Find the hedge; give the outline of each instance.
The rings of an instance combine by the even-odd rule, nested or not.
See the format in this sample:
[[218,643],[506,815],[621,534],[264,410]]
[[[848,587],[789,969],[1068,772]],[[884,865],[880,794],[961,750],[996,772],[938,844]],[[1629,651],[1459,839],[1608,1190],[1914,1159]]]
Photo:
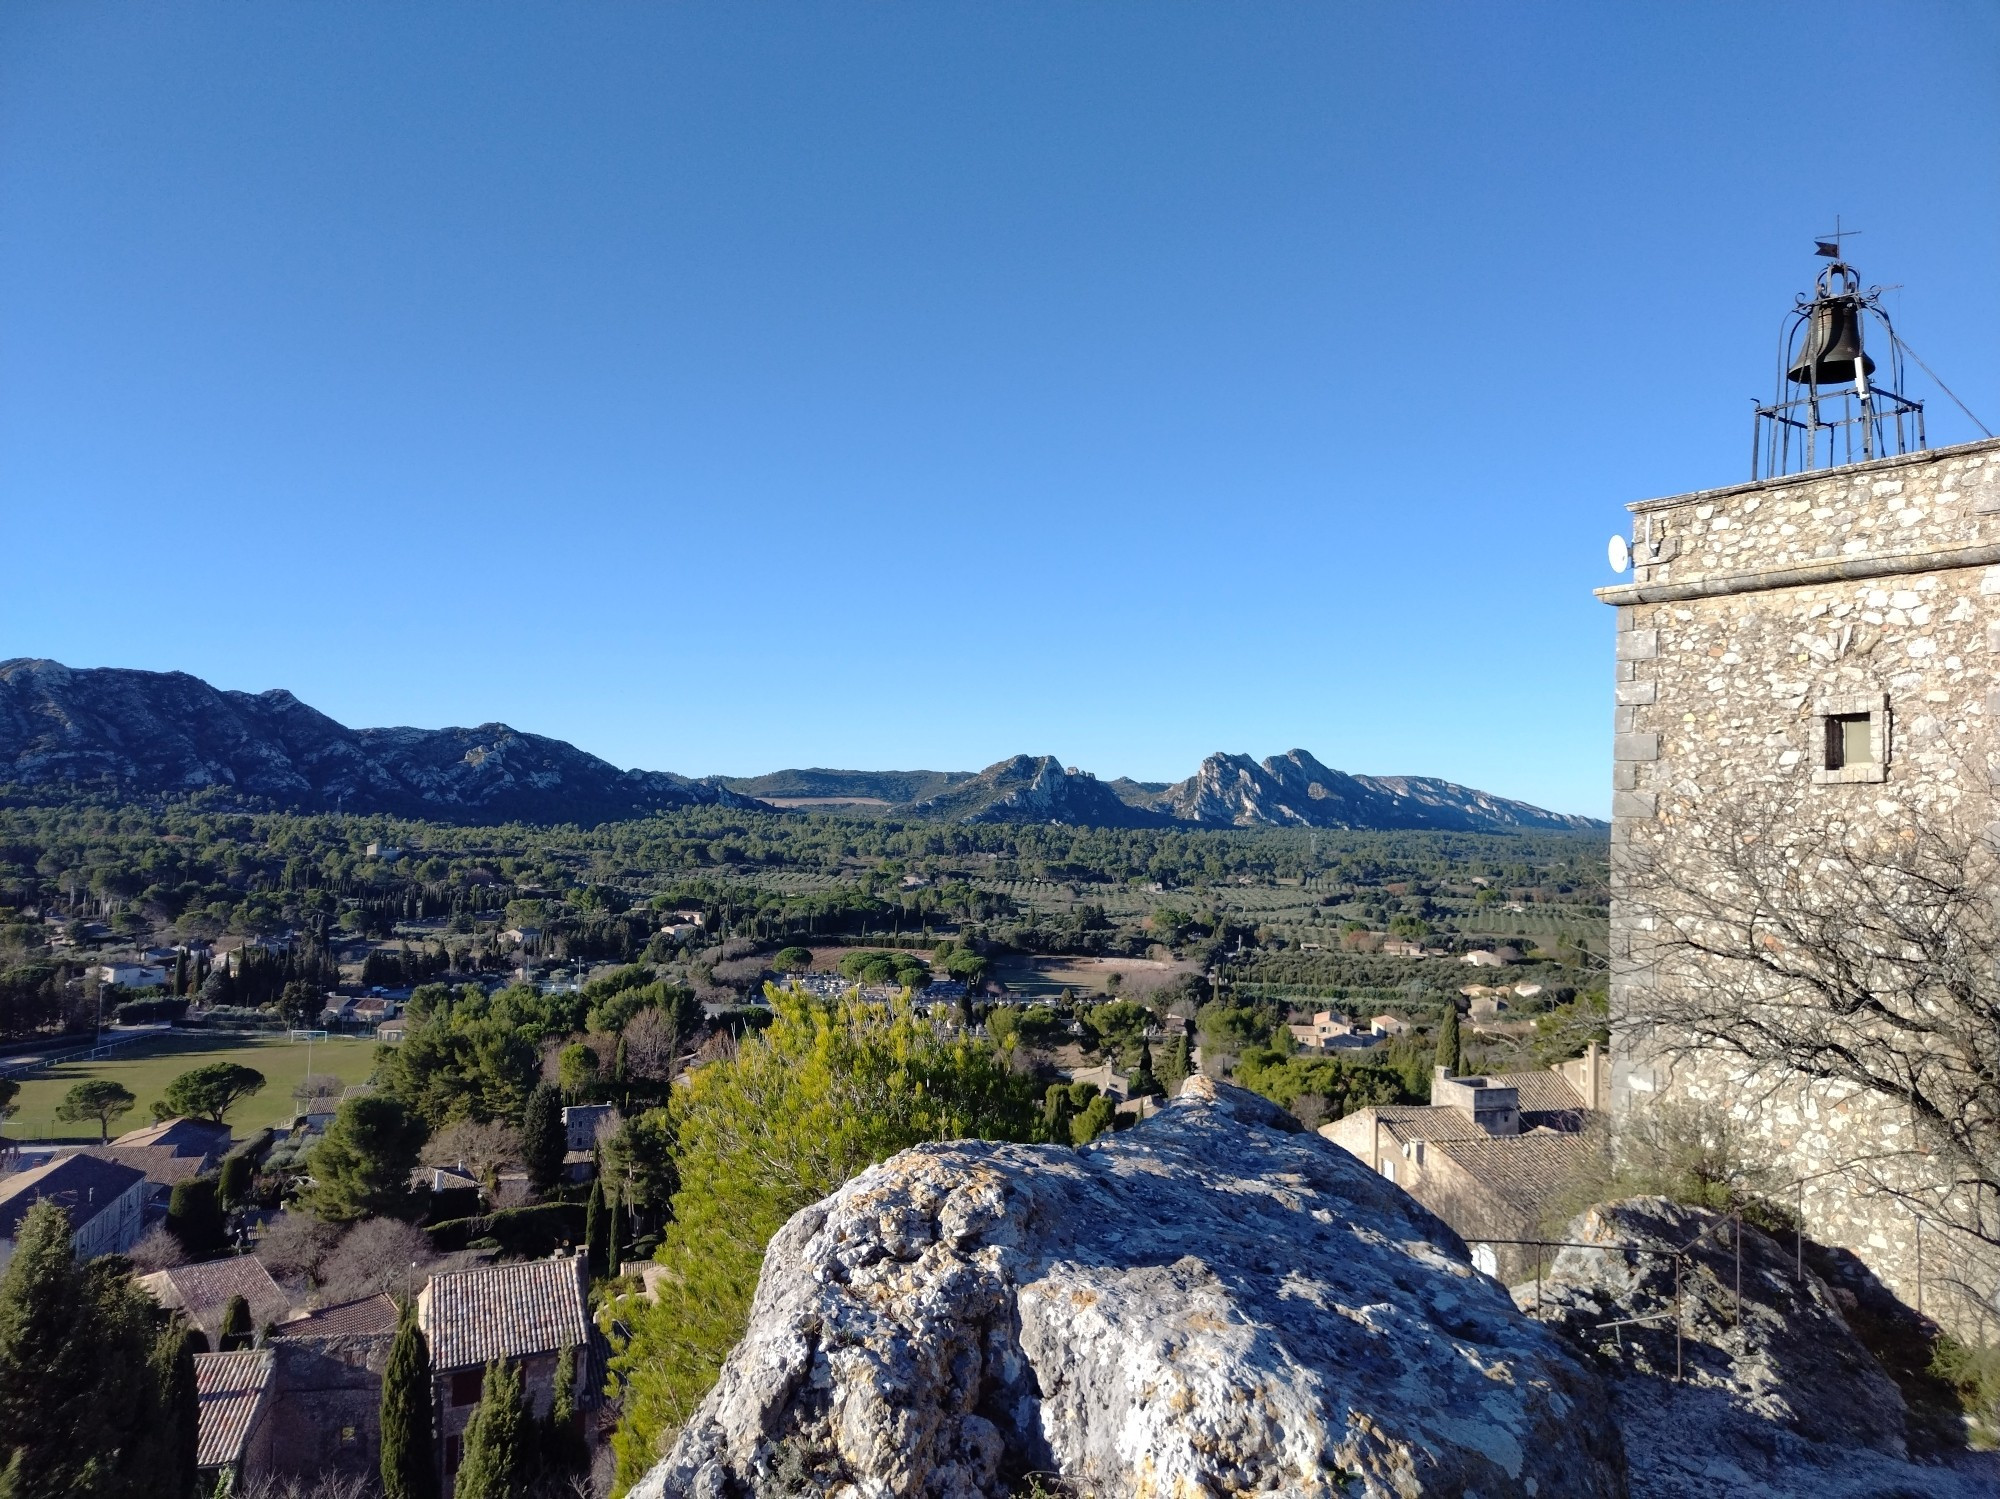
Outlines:
[[187,998],[161,998],[129,1001],[118,1004],[114,1010],[114,1021],[120,1024],[139,1024],[162,1020],[179,1021],[187,1014],[190,1002]]
[[562,1243],[577,1245],[583,1243],[585,1207],[575,1203],[551,1203],[528,1207],[501,1210],[490,1214],[456,1219],[433,1224],[424,1230],[440,1254],[464,1250],[473,1240],[493,1239],[506,1254],[527,1258],[543,1258],[553,1254]]

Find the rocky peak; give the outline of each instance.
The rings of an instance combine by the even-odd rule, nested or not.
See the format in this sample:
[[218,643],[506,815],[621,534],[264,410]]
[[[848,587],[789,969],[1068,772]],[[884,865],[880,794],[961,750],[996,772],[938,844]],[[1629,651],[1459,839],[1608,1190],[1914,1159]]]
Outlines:
[[1554,813],[1433,778],[1360,776],[1329,769],[1301,748],[1258,762],[1247,756],[1220,752],[1207,757],[1195,775],[1153,798],[1151,803],[1180,820],[1213,825],[1264,825],[1339,828],[1431,828],[1468,831],[1588,829],[1599,825],[1587,818]]
[[942,816],[968,822],[1051,822],[1091,826],[1147,826],[1164,824],[1168,819],[1157,813],[1128,805],[1111,789],[1088,772],[1066,767],[1054,756],[1017,755],[992,765],[941,795],[918,803],[910,809],[917,815]]

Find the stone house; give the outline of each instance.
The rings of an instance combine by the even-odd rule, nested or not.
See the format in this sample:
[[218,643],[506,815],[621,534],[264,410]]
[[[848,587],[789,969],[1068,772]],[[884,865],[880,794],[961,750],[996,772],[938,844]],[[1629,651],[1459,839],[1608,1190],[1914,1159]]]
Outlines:
[[80,1262],[129,1250],[143,1233],[148,1190],[145,1174],[130,1166],[85,1155],[68,1155],[0,1180],[0,1270],[10,1263],[21,1222],[38,1201],[53,1200],[68,1213],[74,1257]]
[[223,1316],[230,1298],[242,1295],[248,1307],[253,1331],[287,1320],[291,1312],[290,1300],[256,1257],[244,1255],[176,1267],[137,1277],[137,1282],[163,1309],[180,1311],[209,1338],[211,1347],[219,1346]]
[[273,1472],[275,1430],[269,1420],[273,1359],[268,1348],[195,1355],[194,1362],[199,1404],[197,1452],[197,1467],[204,1484],[212,1486],[225,1474],[235,1490],[253,1484]]
[[435,1274],[418,1295],[418,1320],[429,1344],[435,1383],[436,1431],[447,1492],[454,1481],[463,1453],[464,1431],[480,1399],[486,1365],[499,1359],[522,1365],[526,1400],[534,1416],[545,1419],[553,1403],[558,1359],[578,1359],[576,1390],[580,1406],[594,1406],[603,1376],[603,1349],[588,1310],[588,1265],[581,1255]]
[[1477,1268],[1511,1282],[1534,1273],[1536,1250],[1509,1241],[1549,1238],[1548,1218],[1565,1210],[1567,1192],[1602,1154],[1601,1118],[1567,1076],[1554,1070],[1455,1078],[1438,1069],[1430,1105],[1367,1107],[1318,1131],[1410,1193],[1469,1242]]
[[380,1409],[382,1384],[399,1316],[394,1298],[380,1293],[360,1300],[323,1308],[277,1326],[265,1345],[272,1358],[272,1389],[266,1421],[270,1430],[276,1470],[280,1476],[314,1479],[322,1475],[373,1481],[380,1469]]
[[1661,916],[1666,879],[1692,889],[1719,846],[1714,831],[1738,807],[1771,821],[1764,841],[1831,825],[1858,839],[1907,840],[1942,823],[1991,793],[2000,693],[2000,441],[1987,440],[1633,503],[1632,579],[1597,591],[1616,611],[1611,930],[1612,1112],[1621,1129],[1662,1105],[1717,1112],[1763,1161],[1798,1185],[1786,1197],[1815,1239],[1850,1250],[1905,1301],[1925,1308],[1963,1334],[1991,1336],[2000,1275],[1988,1252],[1938,1226],[1962,1210],[1900,1103],[1851,1085],[1748,1070],[1673,1022],[1710,978],[1673,943],[1673,915]]
[[1320,1051],[1348,1042],[1354,1038],[1354,1027],[1342,1014],[1328,1010],[1316,1011],[1309,1023],[1289,1025],[1288,1029],[1297,1045],[1307,1050]]

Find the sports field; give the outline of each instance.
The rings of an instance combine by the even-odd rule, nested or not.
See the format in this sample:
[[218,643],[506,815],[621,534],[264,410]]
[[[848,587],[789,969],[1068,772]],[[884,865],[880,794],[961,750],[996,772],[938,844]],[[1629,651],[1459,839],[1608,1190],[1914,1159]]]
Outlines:
[[[105,1078],[121,1083],[138,1098],[135,1108],[111,1124],[112,1136],[153,1123],[152,1106],[175,1076],[213,1061],[232,1061],[263,1073],[267,1081],[263,1090],[239,1102],[226,1117],[240,1139],[249,1131],[289,1119],[295,1111],[293,1093],[306,1074],[307,1045],[279,1035],[211,1037],[192,1034],[136,1043],[104,1060],[70,1062],[22,1080],[17,1112],[4,1126],[7,1137],[18,1140],[97,1140],[97,1123],[70,1124],[55,1120],[55,1111],[67,1089],[88,1078]],[[376,1042],[363,1038],[333,1037],[311,1044],[311,1071],[338,1076],[346,1083],[365,1082],[372,1068]]]

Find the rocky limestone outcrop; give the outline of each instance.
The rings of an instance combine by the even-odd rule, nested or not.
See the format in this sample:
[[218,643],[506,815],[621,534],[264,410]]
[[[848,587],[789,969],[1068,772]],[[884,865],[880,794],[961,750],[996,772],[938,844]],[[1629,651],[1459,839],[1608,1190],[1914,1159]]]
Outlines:
[[919,815],[945,817],[964,822],[1024,822],[1109,827],[1167,826],[1171,820],[1165,814],[1129,805],[1091,773],[1065,767],[1053,756],[1017,755],[995,764],[941,794],[917,803],[910,810]]
[[1659,1198],[1639,1198],[1590,1209],[1571,1223],[1563,1236],[1585,1247],[1562,1248],[1540,1281],[1513,1290],[1522,1309],[1538,1314],[1606,1374],[1628,1453],[1633,1499],[1703,1499],[1732,1492],[1786,1499],[1892,1499],[1896,1496],[2000,1495],[2000,1469],[1990,1455],[1958,1454],[1952,1460],[1912,1461],[1906,1436],[1908,1411],[1901,1392],[1850,1329],[1836,1294],[1810,1270],[1798,1274],[1793,1253],[1760,1231],[1725,1218]]
[[822,1493],[861,1499],[987,1499],[1026,1488],[1034,1474],[1074,1493],[1140,1499],[1235,1495],[1588,1499],[1626,1494],[1623,1458],[1598,1375],[1470,1265],[1462,1242],[1411,1198],[1261,1099],[1198,1076],[1154,1120],[1081,1149],[964,1142],[916,1147],[870,1170],[790,1221],[769,1246],[746,1335],[668,1457],[633,1490],[638,1499],[717,1499]]
[[1147,800],[1180,820],[1212,825],[1477,830],[1581,830],[1604,826],[1585,817],[1555,813],[1434,778],[1361,776],[1329,769],[1301,748],[1257,762],[1245,755],[1219,753],[1209,756],[1195,775]]

